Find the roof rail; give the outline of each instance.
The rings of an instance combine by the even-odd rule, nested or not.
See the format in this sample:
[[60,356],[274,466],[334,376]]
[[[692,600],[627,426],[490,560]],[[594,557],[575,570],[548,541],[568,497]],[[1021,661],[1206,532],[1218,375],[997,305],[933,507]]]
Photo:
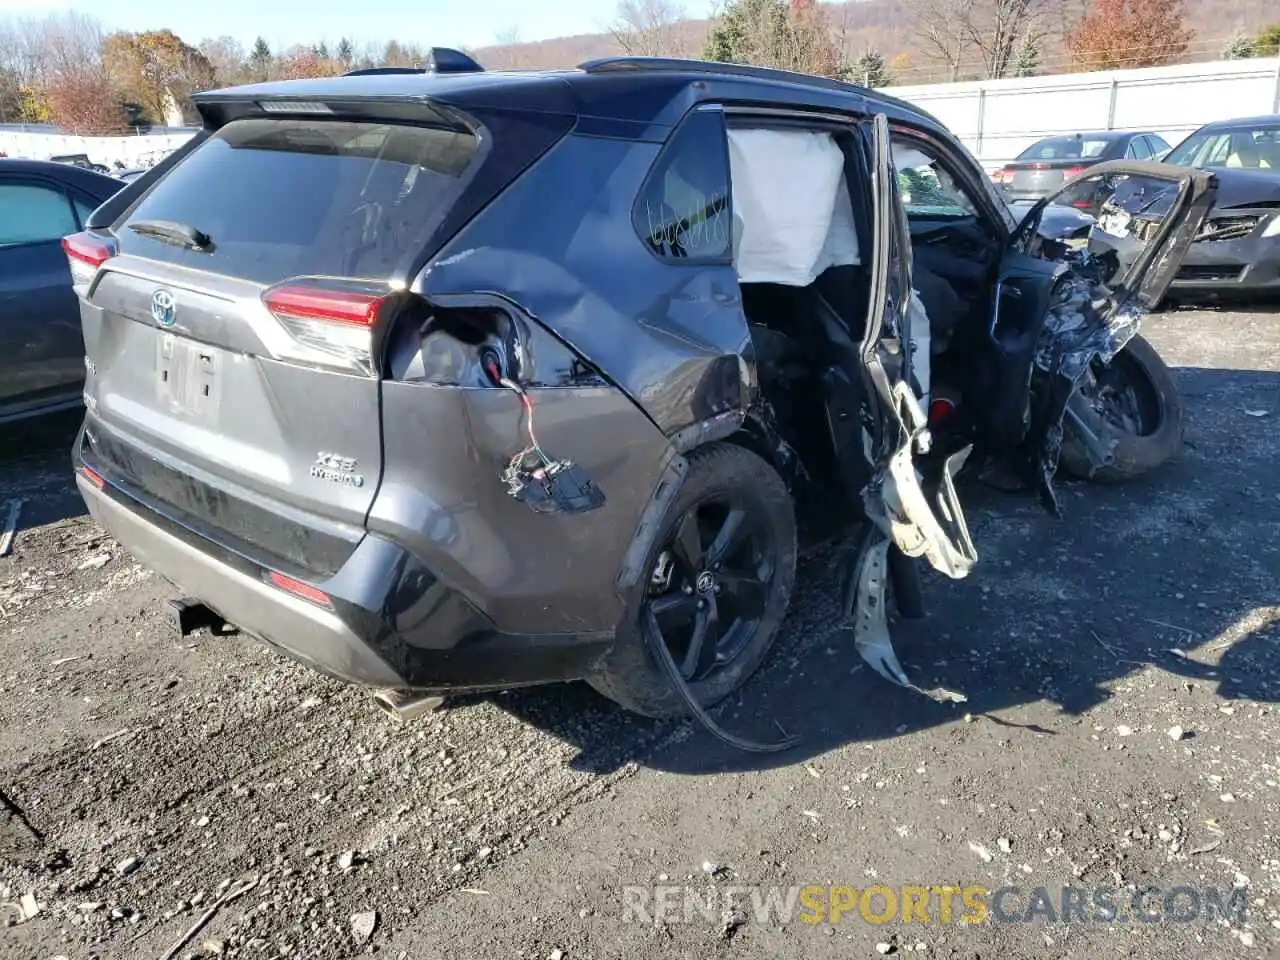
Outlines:
[[341,76],[347,77],[360,76],[383,75],[421,74],[426,72],[425,68],[417,67],[383,66],[357,69],[346,72]]
[[588,73],[606,73],[635,71],[664,72],[702,72],[756,79],[803,84],[808,86],[845,91],[856,85],[826,77],[772,68],[726,62],[660,57],[638,56],[622,56],[596,59],[579,64],[578,69]]
[[484,68],[472,58],[463,52],[451,48],[439,47],[432,47],[428,52],[427,60],[424,66],[405,67],[401,66],[387,66],[366,68],[345,72],[343,76],[438,73],[460,73],[483,72]]

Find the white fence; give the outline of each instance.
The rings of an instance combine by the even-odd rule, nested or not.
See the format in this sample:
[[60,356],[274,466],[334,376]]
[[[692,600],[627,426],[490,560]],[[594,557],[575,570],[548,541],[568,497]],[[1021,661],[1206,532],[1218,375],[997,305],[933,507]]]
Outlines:
[[[957,134],[985,165],[994,167],[1013,158],[1032,142],[1046,136],[1097,130],[1144,130],[1157,132],[1172,144],[1206,122],[1237,117],[1280,113],[1280,57],[1092,73],[889,88],[886,92],[916,104],[930,112]],[[40,159],[59,154],[86,153],[92,161],[111,167],[118,161],[127,167],[147,166],[186,141],[191,132],[123,137],[80,137],[51,133],[0,129],[0,153]]]
[[86,154],[91,161],[114,169],[118,161],[125,168],[145,167],[153,165],[170,152],[185,143],[194,132],[173,133],[110,137],[88,137],[42,132],[34,132],[8,129],[0,131],[0,151],[14,157],[33,159],[46,159],[53,155]]
[[1172,145],[1204,123],[1223,119],[1280,113],[1280,58],[1266,58],[1079,74],[887,88],[885,92],[913,103],[930,112],[957,134],[986,166],[996,166],[1011,159],[1036,140],[1046,136],[1101,130],[1140,130],[1157,132]]

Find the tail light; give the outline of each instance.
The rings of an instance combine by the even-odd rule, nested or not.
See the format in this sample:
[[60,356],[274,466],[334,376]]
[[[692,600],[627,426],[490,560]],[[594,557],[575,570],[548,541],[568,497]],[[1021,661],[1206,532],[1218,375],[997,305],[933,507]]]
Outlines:
[[262,295],[263,303],[301,349],[294,358],[349,370],[369,376],[374,376],[373,339],[381,310],[393,294],[385,288],[356,282],[298,279],[284,282],[265,291]]
[[999,186],[1007,183],[1013,179],[1013,172],[1007,168],[999,168],[992,172],[991,177],[992,181]]
[[117,253],[114,241],[85,232],[65,236],[60,243],[67,258],[71,273],[73,287],[78,294],[84,294],[93,281],[102,265]]
[[1085,172],[1089,168],[1086,166],[1076,166],[1067,168],[1063,172],[1064,179],[1069,180]]

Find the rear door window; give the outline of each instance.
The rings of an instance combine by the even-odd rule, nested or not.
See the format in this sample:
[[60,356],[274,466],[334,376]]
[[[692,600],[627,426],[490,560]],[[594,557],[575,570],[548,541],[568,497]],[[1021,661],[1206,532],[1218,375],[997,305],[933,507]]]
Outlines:
[[79,229],[70,201],[62,191],[45,185],[18,183],[0,183],[0,247],[53,241],[75,232]]
[[1150,158],[1151,152],[1146,138],[1140,136],[1132,139],[1125,153],[1125,158],[1142,160]]
[[663,150],[640,192],[633,210],[633,226],[655,256],[677,262],[698,263],[728,261],[732,251],[732,216],[730,202],[730,174],[726,133],[722,114],[717,111],[699,111],[684,121]]
[[[257,118],[232,121],[199,147],[148,193],[116,231],[125,252],[270,284],[302,274],[383,279],[419,247],[459,197],[477,153],[477,139],[470,133],[430,127],[314,119]],[[130,231],[129,224],[142,221],[173,221],[200,231],[211,240],[206,250],[193,250]]]

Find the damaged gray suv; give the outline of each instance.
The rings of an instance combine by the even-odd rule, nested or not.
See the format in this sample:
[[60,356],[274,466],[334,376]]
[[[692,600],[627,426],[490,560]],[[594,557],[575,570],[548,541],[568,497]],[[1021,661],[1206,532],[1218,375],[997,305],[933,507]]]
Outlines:
[[887,639],[886,588],[903,617],[921,616],[920,564],[963,578],[977,560],[952,479],[963,468],[1033,490],[1055,511],[1055,473],[1119,480],[1157,466],[1180,447],[1182,410],[1167,369],[1135,330],[1161,297],[1213,197],[1211,174],[1150,163],[1102,163],[1079,179],[1159,196],[1160,215],[1121,224],[1143,247],[1123,264],[1044,235],[1041,202],[1019,226],[974,159],[939,122],[909,105],[846,83],[752,67],[625,57],[556,72],[488,73],[462,55],[437,49],[430,69],[240,87],[197,96],[203,130],[179,152],[129,185],[64,242],[84,318],[87,414],[73,454],[79,487],[92,514],[132,553],[185,591],[184,630],[206,613],[336,677],[375,689],[402,711],[433,695],[582,678],[627,708],[652,716],[697,712],[739,687],[766,658],[792,594],[799,531],[817,525],[842,543],[844,604],[862,651],[887,678],[908,683]]

